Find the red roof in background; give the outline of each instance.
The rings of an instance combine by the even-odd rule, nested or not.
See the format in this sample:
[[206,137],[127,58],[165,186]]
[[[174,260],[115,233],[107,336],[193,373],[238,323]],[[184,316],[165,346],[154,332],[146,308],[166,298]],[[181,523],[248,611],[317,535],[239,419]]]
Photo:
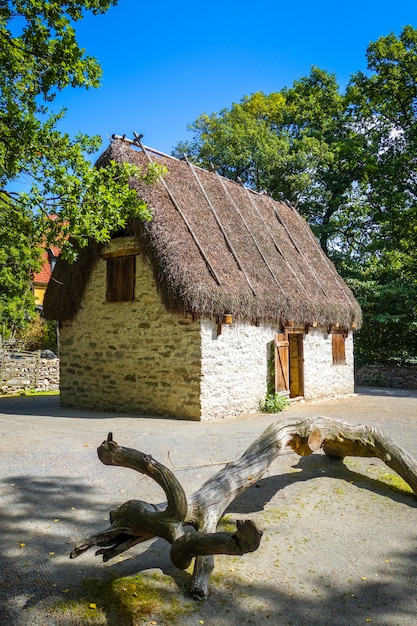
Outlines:
[[51,277],[51,266],[49,260],[48,250],[50,250],[53,257],[58,257],[61,249],[55,246],[50,246],[48,249],[43,251],[41,255],[42,269],[38,272],[33,272],[33,282],[36,284],[42,284],[47,285]]
[[[51,267],[51,261],[59,256],[61,249],[56,246],[50,245],[50,246],[43,248],[40,259],[42,266],[40,272],[33,272],[33,281],[34,285],[48,285],[52,274]],[[46,220],[47,219],[54,221],[58,218],[54,214],[46,216]]]

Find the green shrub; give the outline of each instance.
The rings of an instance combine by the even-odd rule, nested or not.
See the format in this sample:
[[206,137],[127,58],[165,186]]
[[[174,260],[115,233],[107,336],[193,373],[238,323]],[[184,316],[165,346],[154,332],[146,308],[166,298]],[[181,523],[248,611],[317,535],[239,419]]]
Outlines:
[[280,412],[286,407],[290,405],[288,398],[278,393],[268,393],[265,398],[259,401],[259,408],[261,412],[270,413],[275,413]]
[[25,329],[18,334],[17,338],[25,350],[33,351],[36,350],[44,350],[48,349],[57,354],[57,327],[55,321],[48,321],[36,315],[30,322]]

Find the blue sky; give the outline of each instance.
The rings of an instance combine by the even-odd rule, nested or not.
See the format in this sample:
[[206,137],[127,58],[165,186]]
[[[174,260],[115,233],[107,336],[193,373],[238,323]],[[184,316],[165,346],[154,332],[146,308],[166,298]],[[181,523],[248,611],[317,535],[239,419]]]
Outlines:
[[57,99],[57,105],[67,107],[68,111],[61,128],[73,135],[79,131],[103,136],[103,149],[108,143],[107,135],[122,134],[132,137],[133,130],[144,134],[144,144],[168,153],[178,141],[191,137],[186,126],[204,112],[210,113],[229,106],[246,95],[259,91],[269,93],[291,85],[295,79],[308,74],[312,64],[335,73],[341,86],[345,85],[352,73],[366,68],[366,49],[369,43],[391,32],[399,34],[403,26],[410,24],[417,27],[417,0],[353,0],[349,2],[301,0],[297,2],[260,0],[256,1],[198,2],[161,0],[154,3],[137,0],[121,0],[103,16],[89,16],[77,26],[78,40],[87,52],[98,59],[103,69],[102,86],[97,90],[66,89]]

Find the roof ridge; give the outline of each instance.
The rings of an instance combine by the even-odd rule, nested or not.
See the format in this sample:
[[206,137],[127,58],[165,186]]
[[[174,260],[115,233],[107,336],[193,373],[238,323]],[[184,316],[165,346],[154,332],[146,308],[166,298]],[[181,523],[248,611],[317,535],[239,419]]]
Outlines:
[[[264,190],[258,191],[247,186],[243,183],[226,177],[218,173],[214,166],[212,172],[208,169],[189,160],[189,156],[185,152],[183,157],[181,158],[173,156],[151,147],[143,144],[141,140],[143,136],[136,133],[137,137],[133,140],[128,138],[124,135],[113,134],[111,137],[112,143],[116,141],[120,141],[136,147],[140,149],[144,152],[146,151],[178,162],[183,162],[204,172],[216,174],[223,179],[228,182],[244,188],[256,195],[263,196],[267,195],[273,202],[281,203],[281,200],[276,200],[268,194],[266,194]],[[296,210],[293,206],[290,207]]]

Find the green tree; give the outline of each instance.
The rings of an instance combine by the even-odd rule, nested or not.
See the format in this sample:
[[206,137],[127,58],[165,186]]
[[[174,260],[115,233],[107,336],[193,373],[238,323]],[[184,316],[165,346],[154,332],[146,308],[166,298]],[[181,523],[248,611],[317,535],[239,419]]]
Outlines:
[[222,175],[236,181],[241,181],[253,188],[260,189],[264,187],[270,188],[270,177],[274,165],[280,157],[281,152],[287,150],[287,142],[276,133],[271,131],[271,127],[281,122],[285,103],[283,98],[279,93],[267,95],[259,92],[249,97],[244,97],[241,103],[233,104],[230,109],[224,109],[218,114],[203,114],[188,128],[194,132],[193,140],[179,143],[173,153],[179,157],[185,153],[193,160],[204,167],[214,167]]
[[361,183],[373,216],[373,220],[378,228],[378,237],[374,243],[384,248],[415,247],[417,195],[417,30],[407,25],[397,38],[393,33],[370,44],[367,51],[368,73],[358,72],[352,78],[348,86],[346,99],[351,125],[355,128],[359,141],[358,155],[363,165]]
[[417,353],[417,252],[415,243],[417,231],[417,30],[407,25],[398,37],[392,33],[379,39],[368,47],[367,56],[368,71],[354,74],[347,88],[346,103],[350,122],[357,132],[357,159],[361,166],[361,175],[357,178],[371,218],[372,235],[356,268],[362,273],[357,293],[364,310],[364,329],[357,337],[358,354],[364,361],[377,362],[390,361],[409,362],[415,360]]
[[0,318],[1,322],[0,335],[8,335],[27,323],[29,314],[33,311],[35,303],[33,295],[30,289],[32,271],[38,268],[38,262],[39,256],[30,243],[33,239],[33,223],[30,216],[12,203],[5,203],[0,200]]
[[358,269],[356,278],[351,275],[351,284],[362,306],[364,322],[362,329],[355,335],[355,345],[357,364],[400,364],[415,363],[417,352],[417,327],[416,316],[417,294],[417,270],[416,259],[395,250],[387,250],[366,266]]
[[[105,169],[94,169],[88,157],[99,148],[100,138],[81,135],[73,138],[57,129],[58,121],[66,114],[64,110],[54,111],[52,106],[58,92],[73,87],[95,88],[99,86],[101,71],[99,63],[78,46],[74,26],[89,11],[96,15],[107,11],[118,0],[73,0],[69,2],[38,0],[0,0],[0,226],[2,235],[0,239],[0,288],[2,292],[2,312],[8,310],[3,319],[20,324],[30,311],[30,297],[27,293],[31,253],[36,264],[37,246],[53,243],[60,246],[67,258],[74,258],[76,248],[85,245],[90,236],[101,242],[108,240],[112,231],[124,226],[129,216],[134,215],[149,220],[150,215],[144,203],[139,201],[135,192],[128,187],[128,178],[134,174],[151,182],[159,173],[156,169],[142,172],[131,166],[112,163]],[[8,302],[6,293],[11,293],[10,276],[16,276],[13,298]],[[17,246],[13,253],[8,254],[7,234]],[[20,231],[21,224],[28,221],[31,226]],[[20,292],[21,310],[11,302],[18,302]],[[24,184],[29,180],[29,190],[23,193]]]

